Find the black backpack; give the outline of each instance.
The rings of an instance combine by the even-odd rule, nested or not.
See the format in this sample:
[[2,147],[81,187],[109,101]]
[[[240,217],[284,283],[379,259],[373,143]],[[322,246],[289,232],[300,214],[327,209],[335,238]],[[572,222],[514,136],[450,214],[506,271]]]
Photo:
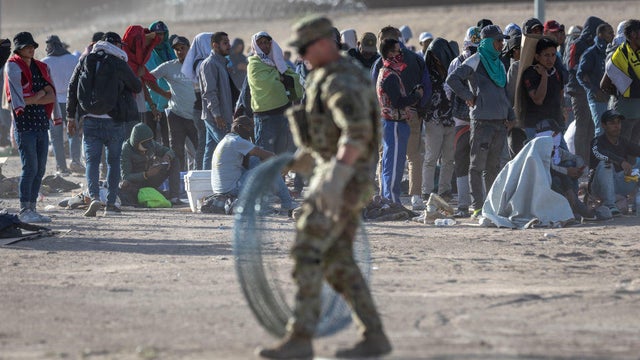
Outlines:
[[22,230],[34,231],[49,230],[48,228],[43,227],[22,222],[19,220],[18,216],[11,214],[4,213],[0,213],[0,239],[9,238],[19,237],[23,235]]
[[78,87],[77,91],[79,104],[85,112],[96,115],[105,115],[112,111],[117,105],[119,94],[117,80],[115,82],[116,68],[112,58],[106,53],[101,51],[87,55],[80,73],[78,81]]

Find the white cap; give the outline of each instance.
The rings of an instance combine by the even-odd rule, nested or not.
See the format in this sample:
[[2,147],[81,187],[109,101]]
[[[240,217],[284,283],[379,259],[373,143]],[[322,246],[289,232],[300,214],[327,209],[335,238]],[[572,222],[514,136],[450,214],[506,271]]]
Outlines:
[[421,43],[426,40],[431,39],[433,39],[433,35],[429,32],[422,32],[419,37],[419,42]]

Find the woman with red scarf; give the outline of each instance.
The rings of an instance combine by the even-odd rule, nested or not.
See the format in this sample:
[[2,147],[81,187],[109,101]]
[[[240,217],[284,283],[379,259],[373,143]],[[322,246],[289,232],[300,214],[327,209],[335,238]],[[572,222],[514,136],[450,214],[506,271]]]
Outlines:
[[60,110],[56,103],[55,91],[48,66],[44,63],[34,59],[34,53],[38,45],[34,40],[31,34],[27,32],[20,32],[14,38],[14,55],[9,58],[7,65],[7,79],[5,83],[5,89],[8,100],[11,106],[15,130],[14,134],[22,164],[22,171],[19,183],[20,210],[19,215],[20,220],[27,223],[34,223],[51,222],[50,218],[36,212],[36,203],[43,176],[45,172],[49,144],[48,131],[50,118],[54,119],[54,126],[60,126],[62,122]]
[[423,92],[422,88],[418,86],[408,94],[402,81],[400,74],[407,66],[403,59],[400,44],[397,40],[388,38],[382,41],[380,47],[383,64],[377,79],[376,90],[381,110],[383,133],[382,143],[383,147],[381,169],[381,184],[382,196],[400,205],[400,185],[405,166],[407,146],[410,130],[407,123],[408,115],[407,108],[414,105],[421,99]]

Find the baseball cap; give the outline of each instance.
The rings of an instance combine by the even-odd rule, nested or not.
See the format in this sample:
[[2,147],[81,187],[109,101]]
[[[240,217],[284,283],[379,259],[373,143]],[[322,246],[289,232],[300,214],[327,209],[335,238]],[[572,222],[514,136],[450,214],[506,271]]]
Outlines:
[[103,35],[102,40],[110,43],[115,45],[117,44],[121,44],[122,42],[120,35],[114,32],[107,32]]
[[[316,15],[312,15],[302,19],[293,25],[292,29],[293,35],[288,42],[289,45],[298,49],[302,49],[319,39],[324,38],[329,38],[335,40],[335,30],[330,20],[325,17]],[[338,33],[338,40],[339,38],[339,31]]]
[[491,38],[495,40],[501,40],[508,39],[511,37],[503,34],[502,31],[498,25],[488,25],[483,28],[482,29],[480,33],[482,39],[489,38]]
[[621,114],[619,113],[614,110],[606,110],[601,116],[601,123],[603,124],[610,121],[617,119],[623,120],[626,118]]
[[420,43],[424,42],[424,41],[429,39],[433,39],[433,35],[429,32],[422,32],[419,36],[419,41]]
[[165,23],[161,21],[156,21],[158,22],[153,23],[150,28],[150,31],[155,32],[168,32],[168,28]]
[[545,32],[558,32],[562,30],[562,28],[560,24],[557,21],[553,20],[549,20],[545,22],[543,28]]
[[190,47],[190,43],[188,39],[186,37],[180,36],[175,36],[172,41],[171,44],[171,46],[172,48],[179,44],[186,45],[184,46]]
[[370,32],[365,32],[362,36],[360,42],[362,50],[363,51],[370,52],[374,53],[377,52],[377,39],[376,35]]
[[523,32],[524,35],[530,34],[533,30],[534,28],[539,27],[540,27],[544,29],[544,27],[542,23],[539,19],[535,18],[528,18],[524,23],[522,28]]

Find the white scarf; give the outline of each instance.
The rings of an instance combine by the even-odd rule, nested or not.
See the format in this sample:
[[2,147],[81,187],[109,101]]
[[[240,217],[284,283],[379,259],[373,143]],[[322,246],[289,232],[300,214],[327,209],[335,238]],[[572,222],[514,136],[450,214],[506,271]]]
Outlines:
[[207,58],[211,52],[211,40],[212,32],[204,32],[196,35],[193,40],[181,68],[181,72],[186,76],[193,81],[196,81],[198,72],[193,65],[197,62]]
[[268,33],[263,31],[257,33],[252,36],[252,47],[256,55],[260,58],[262,62],[270,66],[278,68],[279,73],[283,74],[288,68],[288,67],[284,59],[283,52],[275,40],[272,39],[271,50],[269,54],[265,54],[259,47],[257,44],[257,39],[266,36],[272,38]]
[[100,40],[95,43],[92,49],[91,53],[96,53],[99,51],[103,51],[108,54],[112,55],[121,59],[126,62],[128,61],[128,57],[125,51],[117,46],[105,41]]

